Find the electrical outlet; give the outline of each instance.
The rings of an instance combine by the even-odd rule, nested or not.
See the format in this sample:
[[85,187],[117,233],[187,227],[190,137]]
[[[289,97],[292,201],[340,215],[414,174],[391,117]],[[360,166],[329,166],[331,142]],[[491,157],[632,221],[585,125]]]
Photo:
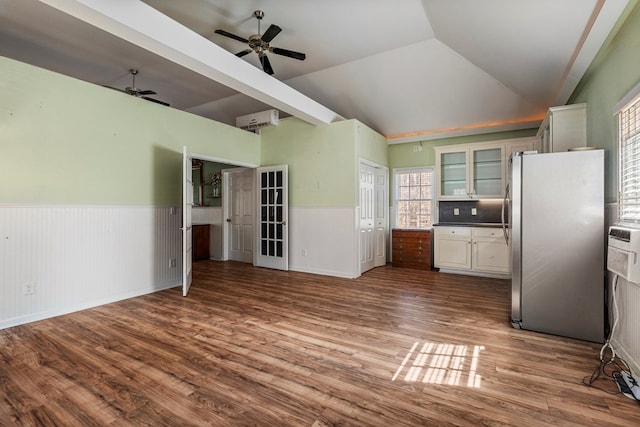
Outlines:
[[308,255],[307,249],[303,249],[301,250],[301,254],[304,258],[305,257]]
[[169,259],[169,268],[175,268],[177,264],[176,261],[176,259]]
[[454,216],[458,216],[460,215],[460,211],[459,208],[454,208],[453,210],[453,214]]
[[35,282],[29,282],[24,284],[24,295],[31,295],[35,294],[35,290],[36,286]]
[[472,216],[476,216],[477,214],[477,208],[473,207],[472,209],[471,207],[471,214]]

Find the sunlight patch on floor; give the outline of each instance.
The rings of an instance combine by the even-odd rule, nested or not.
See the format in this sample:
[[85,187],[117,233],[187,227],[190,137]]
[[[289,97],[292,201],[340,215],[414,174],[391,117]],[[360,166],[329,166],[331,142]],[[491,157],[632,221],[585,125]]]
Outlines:
[[457,345],[453,344],[425,342],[421,347],[419,342],[415,342],[400,364],[392,379],[393,382],[399,378],[407,382],[420,382],[430,384],[439,384],[455,386],[465,385],[474,388],[479,388],[481,384],[481,377],[477,372],[480,352],[484,350],[484,346]]

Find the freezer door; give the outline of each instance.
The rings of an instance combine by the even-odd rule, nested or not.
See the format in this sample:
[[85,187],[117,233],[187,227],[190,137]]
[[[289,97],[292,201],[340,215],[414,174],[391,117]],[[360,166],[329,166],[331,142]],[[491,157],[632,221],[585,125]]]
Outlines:
[[523,153],[516,152],[512,154],[509,165],[509,171],[508,188],[510,192],[509,216],[509,221],[511,244],[512,286],[511,319],[514,327],[519,327],[522,318],[521,313],[522,260],[521,255],[521,215],[522,211],[521,207],[522,197],[522,165]]
[[524,155],[522,159],[520,246],[521,265],[520,278],[521,328],[596,342],[604,342],[604,233],[604,150],[585,151]]

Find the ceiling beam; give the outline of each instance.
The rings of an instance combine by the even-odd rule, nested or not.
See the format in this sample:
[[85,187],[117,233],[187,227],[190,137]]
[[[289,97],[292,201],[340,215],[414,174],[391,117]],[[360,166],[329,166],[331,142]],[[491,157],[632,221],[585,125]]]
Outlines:
[[139,0],[39,0],[39,1],[122,39],[244,94],[315,125],[330,123],[335,121],[344,120],[341,116],[218,46],[212,42]]

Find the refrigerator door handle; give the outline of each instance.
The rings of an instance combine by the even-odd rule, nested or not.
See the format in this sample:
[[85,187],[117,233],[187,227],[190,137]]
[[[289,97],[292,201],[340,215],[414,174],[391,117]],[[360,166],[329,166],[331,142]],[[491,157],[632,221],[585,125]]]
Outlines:
[[505,194],[503,200],[502,199],[501,219],[503,232],[505,240],[506,243],[509,244],[509,239],[507,227],[505,220],[505,211],[507,203],[509,199],[509,196],[510,190],[508,182],[505,189]]

